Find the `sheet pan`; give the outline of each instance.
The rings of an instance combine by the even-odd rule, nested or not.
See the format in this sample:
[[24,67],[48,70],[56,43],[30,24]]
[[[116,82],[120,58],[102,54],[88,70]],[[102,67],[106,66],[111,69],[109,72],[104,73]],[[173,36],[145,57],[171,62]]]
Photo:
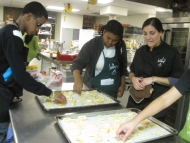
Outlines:
[[[79,95],[71,90],[62,91],[65,95],[67,99],[67,104],[65,105],[58,104],[54,102],[47,97],[45,96],[41,96],[37,95],[36,98],[39,103],[43,109],[49,112],[62,111],[69,112],[72,110],[77,109],[98,107],[102,107],[110,105],[118,105],[120,102],[107,94],[99,90],[92,89],[90,90],[83,90],[84,94],[80,95]],[[96,97],[101,97],[99,98],[104,99],[103,101],[97,100],[100,99]],[[93,93],[95,94],[92,94]]]
[[[85,143],[92,143],[96,142],[103,143],[116,143],[120,142],[116,139],[116,132],[119,126],[122,122],[124,122],[128,121],[138,114],[140,110],[132,108],[133,109],[125,108],[127,109],[114,110],[97,112],[87,113],[77,113],[66,115],[60,115],[56,116],[56,120],[62,132],[65,136],[67,139],[69,143],[80,143],[78,142]],[[166,137],[171,136],[178,133],[178,131],[173,128],[162,122],[161,122],[153,117],[150,117],[139,124],[134,131],[129,137],[129,139],[124,143],[140,143],[155,140]],[[85,116],[87,118],[84,120]]]

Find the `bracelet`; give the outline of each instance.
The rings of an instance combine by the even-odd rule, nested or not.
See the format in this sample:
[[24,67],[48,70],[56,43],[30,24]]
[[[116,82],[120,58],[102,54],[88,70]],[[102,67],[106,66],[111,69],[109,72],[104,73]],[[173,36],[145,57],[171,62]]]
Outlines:
[[55,93],[56,92],[52,91],[52,95],[51,99],[54,99],[55,95]]
[[154,85],[154,77],[152,75],[152,85]]

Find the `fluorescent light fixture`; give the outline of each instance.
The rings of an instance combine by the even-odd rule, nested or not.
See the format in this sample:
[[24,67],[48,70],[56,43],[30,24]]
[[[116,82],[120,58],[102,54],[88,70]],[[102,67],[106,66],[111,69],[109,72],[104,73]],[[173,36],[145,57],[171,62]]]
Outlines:
[[173,11],[171,9],[167,9],[159,7],[155,7],[156,11],[160,12]]
[[48,6],[45,8],[49,9],[58,10],[64,10],[64,7],[52,6]]
[[98,0],[98,3],[105,4],[113,2],[115,0]]
[[[96,3],[105,4],[110,3],[114,1],[115,0],[98,0],[98,2]],[[89,1],[87,0],[81,0],[84,1]]]
[[78,9],[72,9],[72,12],[77,12],[81,10]]
[[[48,6],[45,8],[49,9],[58,10],[64,10],[66,8],[62,7],[52,6]],[[81,10],[78,9],[72,9],[72,12],[77,12]]]

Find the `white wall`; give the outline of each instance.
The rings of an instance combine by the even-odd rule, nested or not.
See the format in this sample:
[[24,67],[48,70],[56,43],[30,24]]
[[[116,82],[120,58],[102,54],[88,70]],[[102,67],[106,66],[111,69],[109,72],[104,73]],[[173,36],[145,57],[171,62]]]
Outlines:
[[[57,40],[61,41],[62,37],[62,28],[69,28],[78,29],[82,29],[83,21],[83,15],[77,15],[66,13],[58,13],[57,16],[56,28],[55,33],[56,33],[55,38],[55,40]],[[116,17],[116,21],[117,20],[123,24],[129,24],[133,26],[142,27],[143,22],[148,18],[153,17],[155,17],[155,15],[145,14],[141,14],[143,15],[134,15],[123,17]],[[106,24],[109,20],[109,16],[99,16],[101,17],[96,17],[96,21],[95,24]]]
[[[133,26],[142,27],[143,22],[148,18],[153,17],[155,17],[155,15],[145,14],[141,14],[143,15],[135,15],[120,17],[116,17],[116,21],[117,19],[120,23],[125,24],[129,24]],[[105,24],[109,21],[109,17],[96,17],[96,24]]]
[[61,17],[62,13],[57,13],[56,18],[55,32],[55,41],[60,41],[60,32],[61,34],[60,30],[62,29],[61,26]]
[[0,6],[0,20],[4,21],[3,20],[3,7]]
[[59,31],[60,39],[58,40],[62,41],[62,28],[67,28],[78,29],[82,29],[83,21],[83,15],[78,15],[63,13],[61,13],[61,15],[58,20],[57,22],[61,23],[60,24],[58,31]]

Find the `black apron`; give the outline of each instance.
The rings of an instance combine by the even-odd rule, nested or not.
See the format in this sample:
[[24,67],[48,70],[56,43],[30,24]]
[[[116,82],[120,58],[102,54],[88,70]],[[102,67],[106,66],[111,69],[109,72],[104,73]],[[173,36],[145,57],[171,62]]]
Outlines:
[[[121,81],[119,67],[119,63],[117,59],[116,54],[115,55],[113,58],[109,58],[105,57],[104,53],[103,51],[104,61],[104,66],[102,70],[97,76],[93,77],[90,79],[91,83],[94,87],[95,88],[100,89],[102,91],[115,98],[117,98],[117,95],[118,89],[120,85]],[[105,85],[109,82],[110,82],[109,85]]]

